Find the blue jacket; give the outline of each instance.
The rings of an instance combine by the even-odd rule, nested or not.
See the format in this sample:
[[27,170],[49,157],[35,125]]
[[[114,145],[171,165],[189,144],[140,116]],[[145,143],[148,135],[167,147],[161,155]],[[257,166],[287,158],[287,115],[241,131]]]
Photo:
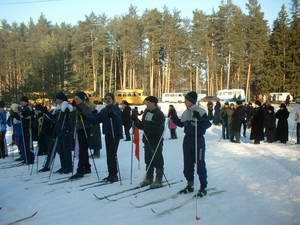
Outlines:
[[0,111],[0,132],[6,131],[6,114],[7,116],[6,111],[2,110],[4,111]]
[[102,130],[103,134],[108,135],[112,135],[112,132],[110,119],[108,115],[112,113],[112,117],[113,129],[115,138],[123,139],[122,120],[122,116],[120,108],[116,105],[111,105],[113,106],[107,106],[104,108],[98,113],[94,115],[85,115],[88,121],[92,122],[93,123],[102,123]]

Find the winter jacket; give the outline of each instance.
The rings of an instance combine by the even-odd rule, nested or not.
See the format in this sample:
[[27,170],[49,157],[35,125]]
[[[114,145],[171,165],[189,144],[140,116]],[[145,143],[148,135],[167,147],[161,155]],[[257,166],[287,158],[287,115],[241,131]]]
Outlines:
[[165,122],[165,117],[162,111],[157,107],[151,111],[147,109],[146,109],[144,113],[141,122],[137,117],[134,121],[134,125],[138,128],[143,130],[145,135],[143,137],[143,142],[145,143],[148,137],[149,141],[154,140],[152,141],[156,142],[160,139],[163,134]]
[[6,130],[6,129],[7,121],[6,123],[7,118],[7,114],[5,110],[1,108],[0,111],[0,132],[5,132]]
[[131,107],[127,106],[125,106],[122,112],[122,121],[124,126],[131,126],[132,121],[131,120]]
[[[94,115],[90,114],[86,114],[86,112],[82,112],[83,114],[90,123],[102,123],[102,130],[103,134],[107,135],[111,135],[114,134],[115,138],[121,139],[123,138],[122,121],[121,111],[119,107],[117,105],[113,105],[111,106],[107,106],[104,108],[98,113]],[[113,132],[115,133],[112,133],[111,120],[112,118],[113,128]],[[112,117],[111,119],[109,116],[110,114]]]
[[259,107],[254,109],[252,116],[250,120],[251,120],[251,129],[250,140],[253,140],[260,141],[264,140],[264,135],[263,131],[264,127],[264,112],[261,107]]
[[272,113],[266,113],[265,116],[264,121],[265,133],[268,142],[272,142],[275,141],[276,127],[276,117],[274,112],[270,112]]
[[206,114],[205,110],[197,105],[194,105],[184,111],[181,118],[176,117],[173,119],[177,126],[182,127],[184,127],[184,132],[186,136],[195,137],[195,118],[193,117],[194,111],[197,111],[200,115],[200,119],[197,120],[197,135],[198,137],[202,137],[205,133],[206,131],[211,125]]
[[214,111],[213,122],[215,125],[219,125],[221,118],[220,119],[221,104],[218,102],[217,102],[214,108]]
[[289,111],[285,108],[286,109],[278,110],[275,115],[278,120],[276,131],[276,140],[280,140],[280,141],[284,142],[288,141],[288,123]]
[[221,111],[221,118],[223,126],[228,127],[232,126],[231,125],[232,120],[232,116],[234,112],[234,110],[228,107],[229,108],[223,108]]
[[232,115],[231,126],[232,131],[240,131],[240,129],[245,117],[243,106],[238,106],[234,111]]

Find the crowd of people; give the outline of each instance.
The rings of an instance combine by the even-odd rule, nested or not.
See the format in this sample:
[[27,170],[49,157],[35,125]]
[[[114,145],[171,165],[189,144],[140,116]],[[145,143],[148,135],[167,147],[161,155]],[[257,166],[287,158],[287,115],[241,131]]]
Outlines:
[[[236,103],[225,102],[223,108],[218,100],[213,108],[213,103],[209,102],[207,105],[209,118],[215,125],[222,125],[222,138],[230,140],[231,142],[240,143],[242,133],[243,137],[246,137],[246,130],[250,128],[250,140],[254,140],[254,144],[260,144],[260,142],[265,140],[269,143],[279,141],[282,143],[286,144],[289,139],[289,134],[288,119],[290,114],[285,103],[281,103],[277,111],[271,104],[262,104],[258,99],[254,103],[250,102],[243,105],[242,101],[236,101]],[[299,129],[300,107],[298,103],[294,117],[296,130],[297,144],[299,144]]]
[[[165,127],[165,116],[158,105],[158,99],[154,96],[148,96],[145,100],[146,110],[139,112],[136,107],[132,109],[126,100],[122,102],[121,107],[116,104],[113,93],[107,93],[104,98],[105,105],[97,106],[90,102],[85,92],[77,92],[71,103],[63,92],[58,92],[54,99],[55,107],[49,108],[39,104],[33,106],[26,96],[21,97],[19,104],[12,104],[8,113],[4,110],[5,103],[0,101],[0,146],[1,158],[6,158],[7,152],[5,138],[7,126],[12,127],[13,133],[12,142],[17,145],[19,152],[19,157],[15,160],[28,165],[33,164],[36,155],[46,155],[44,165],[38,172],[52,172],[55,158],[58,153],[61,167],[55,172],[62,174],[71,174],[70,179],[78,179],[91,172],[90,155],[93,160],[100,156],[100,149],[102,148],[101,137],[103,132],[105,143],[108,174],[102,181],[112,183],[121,179],[117,154],[120,141],[123,137],[123,126],[125,133],[125,141],[131,141],[130,128],[137,128],[143,131],[143,139],[145,154],[146,174],[144,179],[140,184],[141,188],[150,184],[150,188],[158,188],[162,186],[162,180],[165,176],[164,171],[163,144],[164,140],[163,135]],[[197,165],[197,171],[201,185],[198,195],[202,196],[206,194],[207,178],[205,159],[205,144],[204,135],[206,130],[211,126],[205,110],[197,105],[197,92],[188,92],[185,97],[186,110],[179,120],[175,108],[171,105],[168,115],[168,125],[172,139],[177,139],[176,126],[184,127],[185,136],[183,141],[184,175],[187,181],[187,185],[180,193],[186,193],[194,191],[193,187],[194,181],[194,166]],[[75,151],[78,155],[78,163],[76,173],[73,175]],[[33,141],[38,143],[35,149]]]

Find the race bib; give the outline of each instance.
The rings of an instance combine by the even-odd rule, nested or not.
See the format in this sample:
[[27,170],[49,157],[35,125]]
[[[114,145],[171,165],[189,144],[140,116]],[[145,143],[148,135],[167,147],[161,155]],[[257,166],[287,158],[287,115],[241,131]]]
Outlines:
[[154,115],[154,114],[150,112],[147,112],[146,116],[145,114],[145,121],[152,121],[152,119]]

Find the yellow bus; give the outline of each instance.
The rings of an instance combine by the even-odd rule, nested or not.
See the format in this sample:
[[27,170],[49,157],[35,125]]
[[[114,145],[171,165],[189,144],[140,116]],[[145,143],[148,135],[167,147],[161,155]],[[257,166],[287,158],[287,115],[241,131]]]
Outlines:
[[115,94],[115,98],[116,102],[120,104],[124,100],[125,100],[130,104],[135,105],[139,105],[143,104],[144,100],[146,97],[145,95],[144,97],[143,90],[141,89],[119,89],[121,90],[116,90]]

